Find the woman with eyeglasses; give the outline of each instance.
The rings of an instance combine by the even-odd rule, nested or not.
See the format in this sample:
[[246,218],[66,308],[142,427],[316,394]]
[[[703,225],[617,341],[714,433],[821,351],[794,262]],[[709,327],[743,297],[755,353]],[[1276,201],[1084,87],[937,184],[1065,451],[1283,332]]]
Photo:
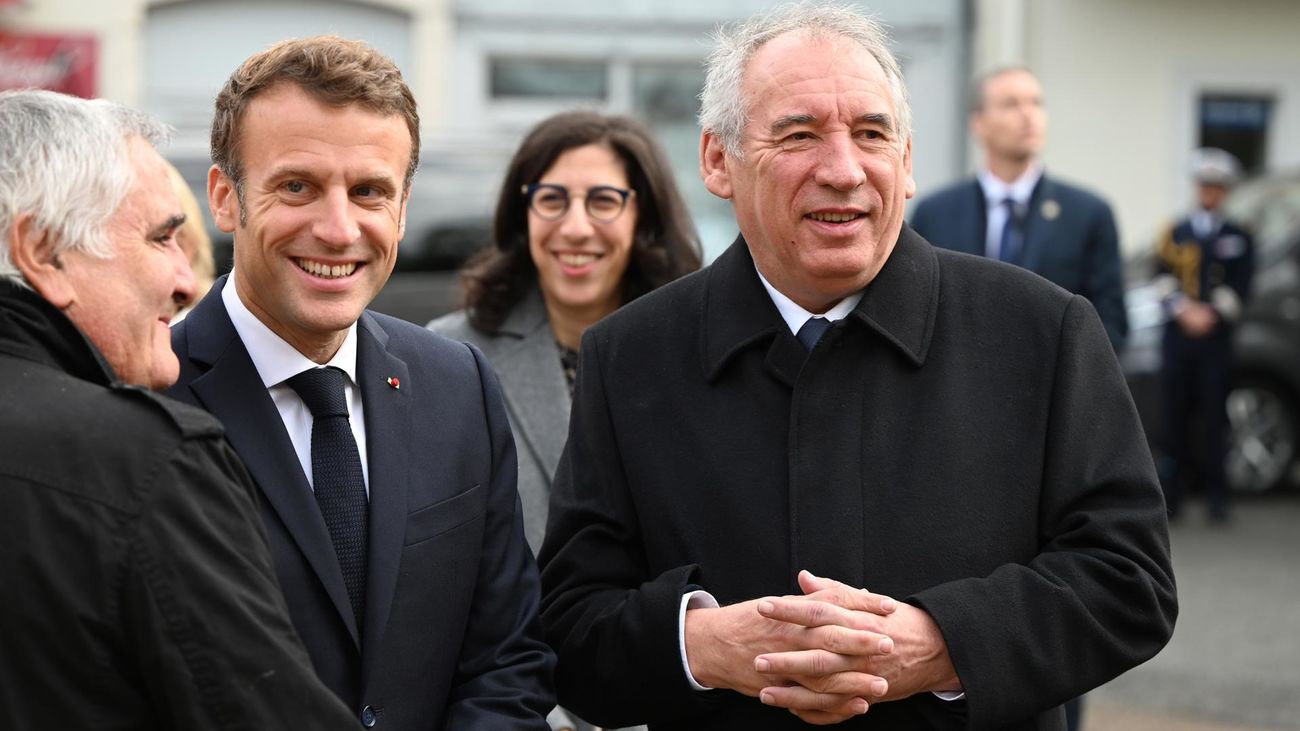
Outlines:
[[[528,133],[506,171],[494,217],[494,245],[471,260],[462,272],[466,308],[429,323],[430,330],[479,346],[500,378],[519,454],[519,487],[527,539],[534,552],[539,552],[545,528],[550,486],[566,437],[582,331],[628,302],[701,266],[698,236],[674,181],[666,155],[642,125],[629,118],[583,111],[558,114],[543,121]],[[567,723],[555,715],[552,728],[565,728]]]

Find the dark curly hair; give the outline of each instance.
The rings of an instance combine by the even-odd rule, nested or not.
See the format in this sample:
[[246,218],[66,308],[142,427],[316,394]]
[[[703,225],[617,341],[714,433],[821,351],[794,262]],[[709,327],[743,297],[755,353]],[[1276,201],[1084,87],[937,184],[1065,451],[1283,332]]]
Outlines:
[[495,332],[518,302],[537,282],[538,273],[529,251],[527,202],[520,192],[522,186],[537,182],[563,152],[592,144],[607,145],[625,164],[630,187],[635,190],[638,212],[629,264],[622,281],[622,304],[701,267],[701,251],[695,228],[672,176],[665,153],[643,125],[629,118],[582,111],[560,113],[541,122],[528,133],[509,165],[500,192],[493,222],[494,244],[470,260],[461,273],[469,322],[485,334]]

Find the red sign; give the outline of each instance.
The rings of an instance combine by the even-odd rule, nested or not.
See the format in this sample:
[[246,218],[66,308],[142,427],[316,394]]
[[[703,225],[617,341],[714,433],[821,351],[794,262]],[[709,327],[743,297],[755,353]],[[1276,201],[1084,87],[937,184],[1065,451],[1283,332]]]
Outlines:
[[0,90],[24,88],[41,88],[70,94],[91,99],[95,94],[98,41],[94,35],[51,35],[19,34],[0,31]]

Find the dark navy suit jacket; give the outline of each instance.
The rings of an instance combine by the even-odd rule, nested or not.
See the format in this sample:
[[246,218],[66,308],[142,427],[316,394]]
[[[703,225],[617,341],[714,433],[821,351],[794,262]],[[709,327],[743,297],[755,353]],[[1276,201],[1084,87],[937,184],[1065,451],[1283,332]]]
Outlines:
[[280,416],[221,301],[224,278],[173,332],[172,343],[181,363],[180,380],[167,394],[208,410],[224,424],[228,437],[260,488],[262,513],[279,579],[295,623],[320,678],[352,708],[385,729],[546,729],[545,716],[553,705],[553,654],[540,638],[538,573],[523,533],[516,486],[516,454],[498,385],[480,352],[400,320],[367,311],[358,322],[357,376],[364,406],[369,472],[370,515],[367,602],[363,626],[357,628],[329,535]]
[[[1085,297],[1097,311],[1113,347],[1119,352],[1128,333],[1122,266],[1114,217],[1108,204],[1096,195],[1044,175],[1031,194],[1020,265],[1071,292]],[[987,205],[978,180],[970,179],[937,192],[918,202],[910,222],[913,229],[936,246],[981,256],[986,253]]]

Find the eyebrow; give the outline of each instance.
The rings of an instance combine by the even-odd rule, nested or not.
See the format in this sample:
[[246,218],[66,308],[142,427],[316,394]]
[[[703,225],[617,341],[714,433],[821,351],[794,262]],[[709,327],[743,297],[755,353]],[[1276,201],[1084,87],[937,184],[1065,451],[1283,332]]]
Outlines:
[[[793,114],[780,117],[771,124],[770,131],[774,134],[779,133],[793,126],[812,123],[817,121],[817,116],[810,114]],[[856,121],[880,125],[891,133],[895,131],[893,119],[890,114],[882,112],[874,112],[860,115]]]
[[187,219],[186,215],[182,213],[180,214],[174,214],[149,232],[148,237],[151,239],[163,236],[181,227]]

